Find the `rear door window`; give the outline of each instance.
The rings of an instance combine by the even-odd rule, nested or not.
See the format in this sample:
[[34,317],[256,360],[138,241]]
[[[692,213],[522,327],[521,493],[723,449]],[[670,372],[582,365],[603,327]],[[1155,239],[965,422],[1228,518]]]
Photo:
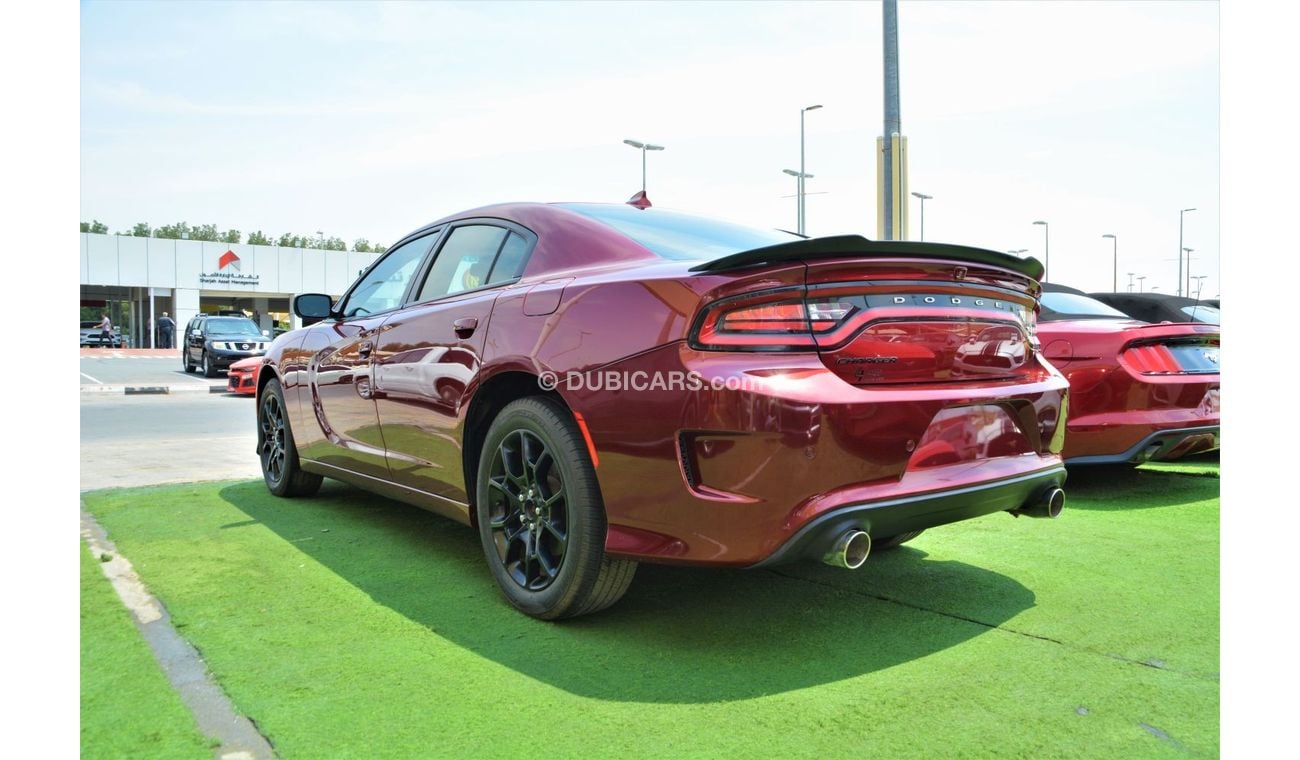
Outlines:
[[[422,302],[486,286],[493,271],[493,265],[511,233],[502,227],[470,224],[454,228],[439,251],[420,290],[416,300]],[[510,278],[503,277],[492,282]]]
[[508,281],[522,276],[530,246],[530,242],[516,232],[510,232],[499,253],[489,275],[488,284]]

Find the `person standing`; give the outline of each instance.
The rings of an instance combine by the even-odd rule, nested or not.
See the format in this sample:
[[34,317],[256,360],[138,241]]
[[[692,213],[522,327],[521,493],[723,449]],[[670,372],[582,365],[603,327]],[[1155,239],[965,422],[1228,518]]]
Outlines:
[[175,322],[169,316],[168,312],[164,312],[159,320],[159,327],[161,335],[161,348],[168,349],[173,348],[173,338],[175,327]]
[[103,347],[106,345],[111,348],[112,346],[112,323],[107,313],[103,313],[100,325],[100,346]]

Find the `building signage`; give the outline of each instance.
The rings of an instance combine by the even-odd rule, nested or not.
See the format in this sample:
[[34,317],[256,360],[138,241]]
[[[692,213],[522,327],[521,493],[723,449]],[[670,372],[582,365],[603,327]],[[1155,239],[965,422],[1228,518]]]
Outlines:
[[254,274],[244,274],[241,270],[241,260],[232,250],[228,250],[219,258],[217,271],[209,273],[200,273],[199,280],[200,285],[209,284],[255,287],[260,283],[260,275]]

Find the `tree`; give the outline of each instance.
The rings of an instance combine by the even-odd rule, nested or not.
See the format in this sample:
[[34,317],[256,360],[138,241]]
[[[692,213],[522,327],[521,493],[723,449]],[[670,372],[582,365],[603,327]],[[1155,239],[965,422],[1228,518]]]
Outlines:
[[265,235],[262,231],[258,230],[258,231],[250,233],[247,243],[251,245],[273,245],[274,243],[271,238]]
[[371,252],[373,249],[367,238],[362,238],[355,241],[353,245],[353,251],[362,252]]
[[190,234],[190,240],[197,240],[215,242],[219,241],[220,237],[216,224],[206,224],[192,228]]
[[91,223],[80,222],[80,232],[98,234],[107,234],[108,230],[108,226],[97,220],[93,220]]
[[236,244],[240,242],[241,236],[241,231],[234,229],[230,229],[220,235],[220,241],[230,244]]
[[347,251],[347,244],[341,239],[337,237],[331,237],[326,239],[323,245],[325,250],[340,251]]
[[383,253],[387,251],[387,246],[380,245],[376,245],[374,249],[376,253]]
[[157,238],[168,239],[175,239],[192,238],[191,229],[187,223],[182,221],[171,225],[164,225],[156,229],[154,233]]
[[150,226],[146,223],[141,222],[135,224],[130,235],[138,237],[150,237],[152,232]]

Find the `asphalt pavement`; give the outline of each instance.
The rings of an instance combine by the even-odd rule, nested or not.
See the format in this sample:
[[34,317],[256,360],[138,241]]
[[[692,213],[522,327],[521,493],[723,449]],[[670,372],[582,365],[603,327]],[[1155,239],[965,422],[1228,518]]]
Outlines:
[[[225,374],[210,380],[188,375],[180,370],[179,357],[168,360],[155,357],[89,358],[82,356],[83,390],[80,399],[81,490],[193,481],[261,478],[260,466],[255,452],[256,440],[254,399],[249,396],[208,392],[155,395],[85,392],[88,374],[99,387],[126,387],[156,384],[166,379],[168,387],[188,381],[197,385],[200,392],[211,386],[225,388]],[[179,377],[174,382],[166,374],[170,372]]]
[[200,373],[186,373],[182,367],[179,351],[137,351],[132,355],[124,351],[83,349],[80,358],[80,386],[82,393],[125,393],[129,389],[138,390],[149,389],[159,393],[212,392],[212,388],[225,389],[226,377],[222,372],[215,378],[206,378]]

